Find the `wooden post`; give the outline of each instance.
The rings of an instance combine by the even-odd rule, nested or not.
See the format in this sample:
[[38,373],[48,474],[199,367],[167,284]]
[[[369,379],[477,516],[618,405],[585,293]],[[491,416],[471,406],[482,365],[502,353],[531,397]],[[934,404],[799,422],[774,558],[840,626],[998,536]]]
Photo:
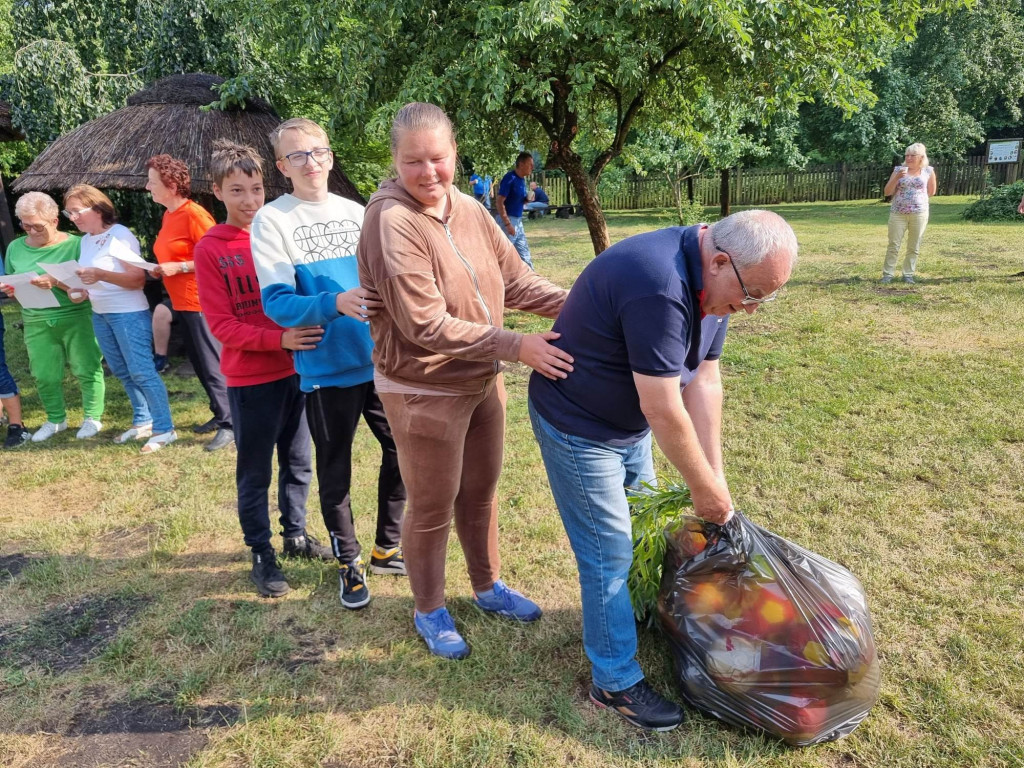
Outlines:
[[795,184],[795,175],[793,171],[789,170],[786,177],[785,200],[786,203],[792,203],[793,201]]
[[737,204],[741,205],[745,203],[742,186],[742,171],[741,166],[737,166],[735,170],[735,178],[733,186],[733,192],[732,197],[736,200]]
[[839,200],[844,201],[848,199],[848,167],[845,161],[840,164],[840,177]]
[[7,195],[3,183],[2,175],[0,175],[0,240],[2,242],[4,254],[10,244],[17,236],[10,213],[10,208],[8,204]]
[[730,194],[729,169],[725,168],[720,171],[720,214],[722,218],[730,215]]

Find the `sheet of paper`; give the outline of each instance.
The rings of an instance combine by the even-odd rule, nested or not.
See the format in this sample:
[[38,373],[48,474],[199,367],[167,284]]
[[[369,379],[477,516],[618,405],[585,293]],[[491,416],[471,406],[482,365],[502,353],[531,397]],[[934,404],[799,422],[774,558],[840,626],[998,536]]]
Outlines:
[[30,281],[38,276],[34,273],[19,273],[0,277],[0,281],[15,288],[15,299],[19,301],[23,308],[36,309],[54,308],[60,306],[59,302],[51,290],[42,288],[32,285]]
[[38,265],[43,268],[45,272],[73,290],[87,291],[88,287],[75,272],[82,266],[76,261],[70,261],[59,263],[47,263],[39,262]]
[[138,267],[150,272],[157,268],[158,264],[148,262],[143,259],[122,242],[116,238],[112,240],[109,250],[110,255],[127,264]]

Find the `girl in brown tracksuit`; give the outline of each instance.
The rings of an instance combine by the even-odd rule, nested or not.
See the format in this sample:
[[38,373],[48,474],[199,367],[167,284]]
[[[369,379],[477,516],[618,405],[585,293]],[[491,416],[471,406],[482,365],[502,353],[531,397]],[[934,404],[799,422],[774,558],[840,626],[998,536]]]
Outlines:
[[496,489],[502,461],[506,398],[501,374],[503,361],[520,361],[551,378],[564,378],[571,370],[572,357],[548,343],[557,333],[520,334],[501,327],[505,306],[554,319],[567,293],[526,267],[484,207],[452,186],[457,154],[451,124],[441,109],[429,104],[409,104],[397,114],[390,137],[397,180],[385,182],[369,201],[357,251],[361,286],[378,293],[384,308],[370,320],[376,387],[392,429],[408,494],[402,538],[408,575],[415,601],[415,624],[433,654],[460,659],[470,652],[444,607],[445,554],[452,515],[465,556],[476,603],[482,609],[522,622],[540,618],[540,608],[499,580]]

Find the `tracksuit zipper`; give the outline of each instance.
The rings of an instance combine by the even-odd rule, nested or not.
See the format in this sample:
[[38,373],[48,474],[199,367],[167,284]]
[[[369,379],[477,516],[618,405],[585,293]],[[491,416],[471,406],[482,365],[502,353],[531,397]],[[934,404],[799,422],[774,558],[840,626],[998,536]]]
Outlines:
[[[463,256],[454,242],[449,228],[446,222],[439,220],[444,229],[450,244],[455,254],[462,262],[471,276],[474,286],[476,294],[485,312],[489,324],[494,325],[493,319],[489,310],[482,296],[480,289],[477,275],[468,260]],[[493,364],[495,374],[497,374],[499,367],[499,361],[495,360]]]

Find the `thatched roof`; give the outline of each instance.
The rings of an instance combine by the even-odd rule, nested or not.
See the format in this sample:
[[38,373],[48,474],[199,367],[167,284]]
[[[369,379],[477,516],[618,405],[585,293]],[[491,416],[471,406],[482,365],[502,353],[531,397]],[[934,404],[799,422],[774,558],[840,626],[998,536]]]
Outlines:
[[[103,189],[143,189],[147,179],[145,163],[153,155],[166,153],[184,161],[190,169],[193,195],[212,194],[212,181],[208,168],[212,144],[216,138],[225,138],[255,147],[263,154],[267,198],[271,199],[290,190],[289,184],[275,167],[273,154],[267,135],[281,120],[270,105],[261,99],[250,99],[244,110],[199,109],[214,100],[213,86],[223,82],[223,78],[203,73],[167,76],[128,98],[128,106],[86,123],[50,144],[11,186],[15,192],[64,190],[77,183],[88,183]],[[362,203],[366,202],[340,169],[336,159],[330,182],[331,191]]]
[[6,102],[0,101],[0,142],[19,141],[24,139],[23,134],[13,126],[12,122],[10,105]]

